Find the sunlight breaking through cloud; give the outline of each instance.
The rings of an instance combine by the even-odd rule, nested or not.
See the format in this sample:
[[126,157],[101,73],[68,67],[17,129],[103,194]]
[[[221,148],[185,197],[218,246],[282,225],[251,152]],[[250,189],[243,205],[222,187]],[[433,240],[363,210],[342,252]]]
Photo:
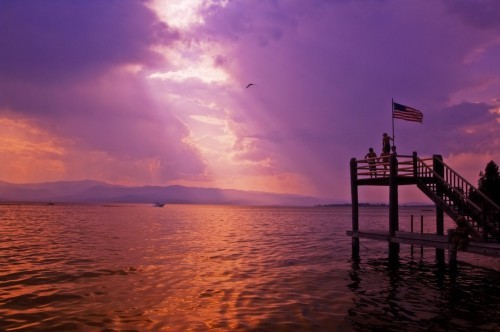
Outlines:
[[224,71],[210,66],[198,65],[194,64],[196,65],[175,71],[171,71],[163,73],[159,72],[153,73],[148,77],[153,79],[170,80],[180,82],[190,79],[198,79],[206,83],[218,83],[227,81],[228,75]]
[[177,28],[184,29],[194,24],[199,24],[204,22],[203,17],[198,13],[200,7],[204,1],[202,0],[154,0],[151,5],[161,19],[168,23],[171,26]]

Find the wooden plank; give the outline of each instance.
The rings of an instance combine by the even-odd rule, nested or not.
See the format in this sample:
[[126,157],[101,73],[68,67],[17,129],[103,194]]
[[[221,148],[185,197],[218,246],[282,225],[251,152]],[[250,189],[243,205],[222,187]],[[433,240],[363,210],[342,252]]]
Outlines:
[[[389,184],[389,176],[384,176],[386,177],[377,177],[369,178],[369,177],[357,179],[355,183],[359,186],[388,186]],[[418,182],[416,181],[419,179],[409,175],[404,175],[406,176],[397,176],[396,178],[396,182],[398,186],[401,185],[414,185]]]
[[[367,230],[354,232],[349,230],[345,232],[348,236],[396,243],[400,243],[418,246],[430,247],[449,250],[452,249],[448,241],[448,237],[444,235],[440,235],[429,233],[415,233],[399,231],[392,238],[387,230]],[[494,257],[500,257],[500,244],[496,243],[487,243],[471,241],[464,252],[466,252]]]
[[350,236],[358,238],[365,238],[382,241],[386,241],[386,242],[390,240],[390,237],[388,231],[361,231],[355,232],[351,231],[347,231],[347,235]]
[[397,233],[396,231],[396,236],[401,238],[408,239],[414,239],[425,240],[433,242],[439,242],[448,243],[448,237],[444,235],[440,235],[432,233],[418,233],[414,232],[398,231]]
[[427,233],[415,233],[398,231],[395,236],[391,238],[391,241],[401,243],[420,246],[431,247],[442,249],[448,249],[448,245],[449,247],[447,236],[440,235]]

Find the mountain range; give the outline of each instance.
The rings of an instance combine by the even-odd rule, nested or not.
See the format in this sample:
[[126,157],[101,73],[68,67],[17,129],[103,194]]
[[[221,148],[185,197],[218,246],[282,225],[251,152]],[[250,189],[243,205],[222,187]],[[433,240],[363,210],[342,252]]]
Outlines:
[[116,185],[92,180],[82,181],[65,181],[25,184],[16,184],[0,181],[0,202],[70,202],[93,203],[105,202],[122,203],[146,203],[161,202],[169,204],[214,204],[237,205],[258,205],[275,206],[279,205],[290,206],[308,206],[328,203],[324,200],[316,197],[287,194],[212,188],[188,187],[179,185],[161,186],[141,186],[133,187]]

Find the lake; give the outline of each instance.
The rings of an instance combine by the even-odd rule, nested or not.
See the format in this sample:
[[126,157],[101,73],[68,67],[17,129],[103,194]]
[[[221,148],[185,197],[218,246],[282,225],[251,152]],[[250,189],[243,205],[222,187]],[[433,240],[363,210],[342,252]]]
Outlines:
[[[57,204],[53,206],[30,204],[0,204],[0,331],[412,331],[499,331],[500,261],[495,258],[460,253],[457,272],[436,264],[433,250],[401,245],[400,265],[388,266],[388,243],[361,239],[360,261],[351,260],[351,238],[345,235],[351,224],[351,209],[347,207],[266,207],[173,205],[157,208],[142,204],[91,205],[81,204]],[[433,208],[401,207],[400,212],[400,229],[409,231],[411,215],[415,217],[415,230],[420,228],[420,215],[425,219],[425,231],[433,231],[435,216]],[[360,229],[388,228],[388,207],[362,207],[360,211]],[[446,229],[454,225],[446,218]]]

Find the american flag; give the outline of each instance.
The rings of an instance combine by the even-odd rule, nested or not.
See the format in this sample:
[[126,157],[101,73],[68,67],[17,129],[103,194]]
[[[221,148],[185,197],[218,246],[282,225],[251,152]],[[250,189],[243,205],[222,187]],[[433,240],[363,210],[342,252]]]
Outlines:
[[423,119],[423,113],[413,108],[400,104],[393,102],[393,118],[398,119],[402,119],[402,120],[418,122],[422,123]]

